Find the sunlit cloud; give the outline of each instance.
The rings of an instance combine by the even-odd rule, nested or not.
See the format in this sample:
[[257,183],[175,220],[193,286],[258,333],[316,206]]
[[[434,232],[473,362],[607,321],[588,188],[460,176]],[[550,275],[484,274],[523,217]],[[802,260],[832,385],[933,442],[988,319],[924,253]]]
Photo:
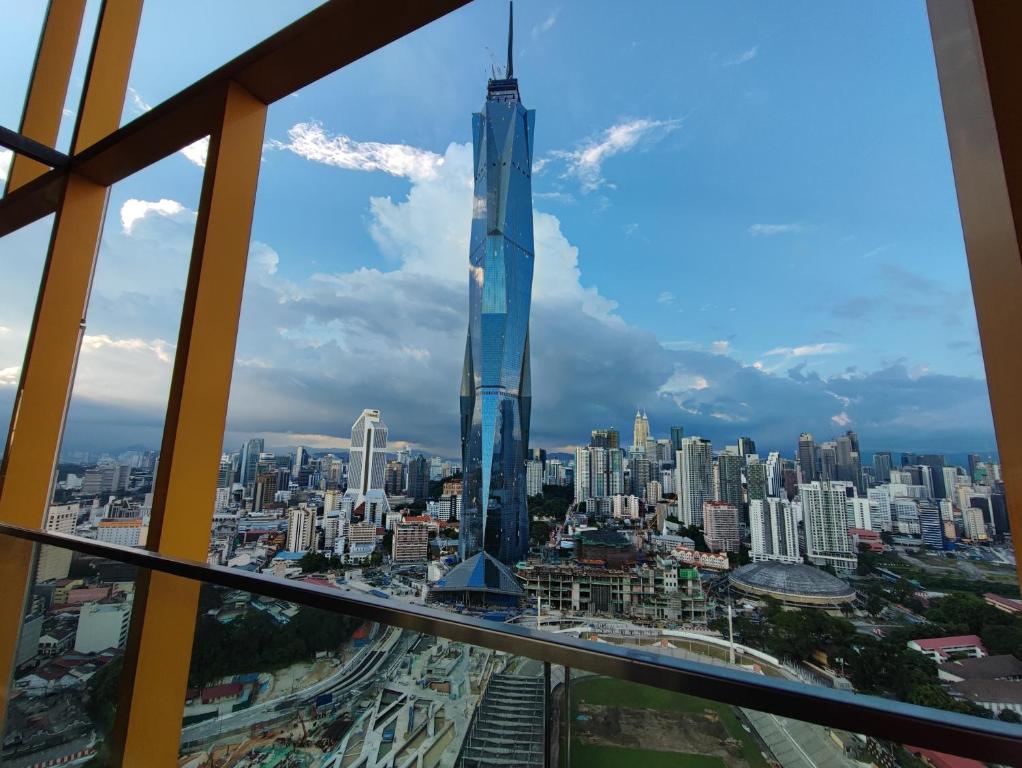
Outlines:
[[551,155],[565,161],[567,165],[564,177],[572,177],[578,180],[584,192],[593,192],[604,186],[614,186],[607,182],[603,175],[603,165],[609,158],[633,150],[642,143],[657,140],[680,127],[682,123],[681,119],[658,120],[646,118],[641,118],[620,123],[605,129],[599,136],[584,143],[574,150],[556,150]]
[[158,201],[146,201],[132,198],[125,201],[121,206],[120,215],[123,233],[131,235],[136,224],[150,214],[155,214],[160,216],[169,217],[185,213],[187,209],[179,202],[165,198]]
[[811,356],[837,354],[847,351],[849,348],[847,344],[832,342],[819,343],[792,347],[779,347],[769,350],[763,354],[764,357],[771,356],[783,356],[791,358],[807,357]]
[[5,183],[8,177],[9,169],[13,159],[13,153],[11,150],[0,148],[0,183]]
[[273,149],[287,150],[307,160],[350,170],[369,171],[381,171],[394,176],[420,181],[436,178],[439,166],[444,162],[444,157],[431,151],[403,144],[394,144],[370,141],[361,142],[344,135],[330,135],[319,122],[297,123],[288,132],[288,142],[272,141],[267,145]]
[[559,13],[559,9],[555,9],[554,11],[550,12],[546,18],[541,22],[532,27],[532,36],[534,39],[551,30],[555,25],[557,21]]

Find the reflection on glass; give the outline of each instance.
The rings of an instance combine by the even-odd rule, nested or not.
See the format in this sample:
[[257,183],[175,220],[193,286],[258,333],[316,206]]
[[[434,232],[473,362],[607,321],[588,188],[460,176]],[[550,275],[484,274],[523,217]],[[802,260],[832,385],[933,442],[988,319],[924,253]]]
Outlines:
[[20,633],[0,758],[0,763],[8,768],[21,768],[69,763],[96,755],[105,756],[104,739],[113,724],[121,669],[133,602],[136,571],[134,567],[49,546],[40,546]]
[[295,765],[347,766],[370,765],[483,766],[497,759],[507,765],[542,766],[548,724],[543,663],[250,594],[205,585],[202,594],[182,726],[182,760],[243,760],[271,762],[290,758]]

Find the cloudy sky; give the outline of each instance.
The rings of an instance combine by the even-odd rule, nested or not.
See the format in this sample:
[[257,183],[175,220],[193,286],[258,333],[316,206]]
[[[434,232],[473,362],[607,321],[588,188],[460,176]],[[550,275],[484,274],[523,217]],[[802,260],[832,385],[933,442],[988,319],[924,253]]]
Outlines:
[[[537,110],[535,194],[536,264],[531,332],[534,400],[533,444],[554,449],[585,441],[591,428],[616,425],[629,435],[635,409],[645,408],[657,436],[676,423],[723,446],[742,434],[789,454],[803,429],[822,440],[855,428],[867,450],[989,451],[995,448],[924,2],[649,2],[641,15],[622,3],[520,1],[516,6],[515,69],[526,105]],[[227,446],[259,433],[272,445],[342,446],[361,408],[380,407],[394,440],[452,457],[458,452],[457,396],[467,320],[467,246],[470,211],[470,114],[481,106],[491,62],[503,63],[506,4],[482,0],[270,107],[227,428]],[[159,443],[204,157],[201,142],[114,187],[111,196],[65,440],[66,450],[106,450]],[[315,4],[244,0],[212,3],[151,1],[146,6],[124,114],[125,123]],[[49,219],[0,242],[0,415],[9,417],[50,227]],[[16,125],[44,3],[10,8],[0,63],[18,86],[0,90],[0,125]]]

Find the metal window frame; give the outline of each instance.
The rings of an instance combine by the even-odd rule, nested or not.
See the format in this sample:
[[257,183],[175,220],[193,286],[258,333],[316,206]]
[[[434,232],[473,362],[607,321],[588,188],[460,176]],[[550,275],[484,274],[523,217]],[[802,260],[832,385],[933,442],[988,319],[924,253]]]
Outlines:
[[[468,2],[464,0],[331,0],[128,124],[118,128],[142,0],[104,0],[70,157],[53,150],[84,10],[84,0],[51,0],[19,131],[0,130],[0,144],[16,150],[6,195],[0,202],[0,237],[54,212],[57,217],[0,476],[0,533],[8,533],[0,573],[10,576],[0,597],[0,686],[8,680],[32,563],[29,540],[132,562],[147,569],[139,594],[125,666],[115,752],[121,764],[175,764],[178,724],[148,694],[167,677],[152,676],[158,661],[171,669],[175,689],[187,672],[188,643],[170,642],[169,626],[190,637],[199,580],[231,586],[596,672],[810,721],[956,753],[965,744],[972,756],[1012,763],[1022,751],[1013,727],[873,698],[807,687],[626,649],[612,648],[454,616],[208,566],[190,560],[207,537],[215,466],[205,454],[188,456],[191,447],[222,431],[230,375],[209,360],[232,360],[241,298],[237,289],[219,315],[228,326],[208,345],[199,336],[214,314],[202,294],[214,271],[238,285],[243,278],[257,172],[250,150],[227,149],[224,161],[248,175],[235,190],[242,202],[234,216],[220,212],[214,200],[219,152],[212,151],[204,182],[163,444],[168,460],[160,469],[149,551],[118,548],[41,532],[52,467],[56,461],[109,186],[206,136],[242,136],[248,144],[263,128],[232,132],[232,108],[246,103],[261,121],[268,105]],[[1022,325],[1022,266],[1019,259],[1022,215],[1022,121],[1015,92],[1022,77],[1022,4],[980,0],[928,0],[928,9],[997,435],[1009,497],[1022,499],[1022,402],[1013,394],[1022,375],[1022,357],[1012,354],[1015,330]],[[208,237],[231,243],[225,265],[205,258]],[[1022,532],[1022,504],[1009,508],[1016,531]],[[203,408],[195,399],[208,389],[217,393]],[[6,707],[7,686],[0,695],[0,715]],[[71,229],[87,232],[84,240],[71,237]],[[1016,552],[1022,556],[1022,536],[1016,536]]]

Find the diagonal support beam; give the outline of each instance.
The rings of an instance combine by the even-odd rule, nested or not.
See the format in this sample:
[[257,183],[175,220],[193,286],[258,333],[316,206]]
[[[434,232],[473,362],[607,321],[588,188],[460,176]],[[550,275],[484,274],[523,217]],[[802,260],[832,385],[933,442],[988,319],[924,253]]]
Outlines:
[[[211,136],[183,310],[147,544],[148,548],[164,554],[201,561],[206,559],[214,506],[220,454],[228,403],[267,108],[240,85],[231,85],[224,96],[222,126]],[[177,766],[182,709],[187,686],[200,583],[156,572],[142,572],[138,578],[115,731],[108,742],[120,749],[124,765]]]

